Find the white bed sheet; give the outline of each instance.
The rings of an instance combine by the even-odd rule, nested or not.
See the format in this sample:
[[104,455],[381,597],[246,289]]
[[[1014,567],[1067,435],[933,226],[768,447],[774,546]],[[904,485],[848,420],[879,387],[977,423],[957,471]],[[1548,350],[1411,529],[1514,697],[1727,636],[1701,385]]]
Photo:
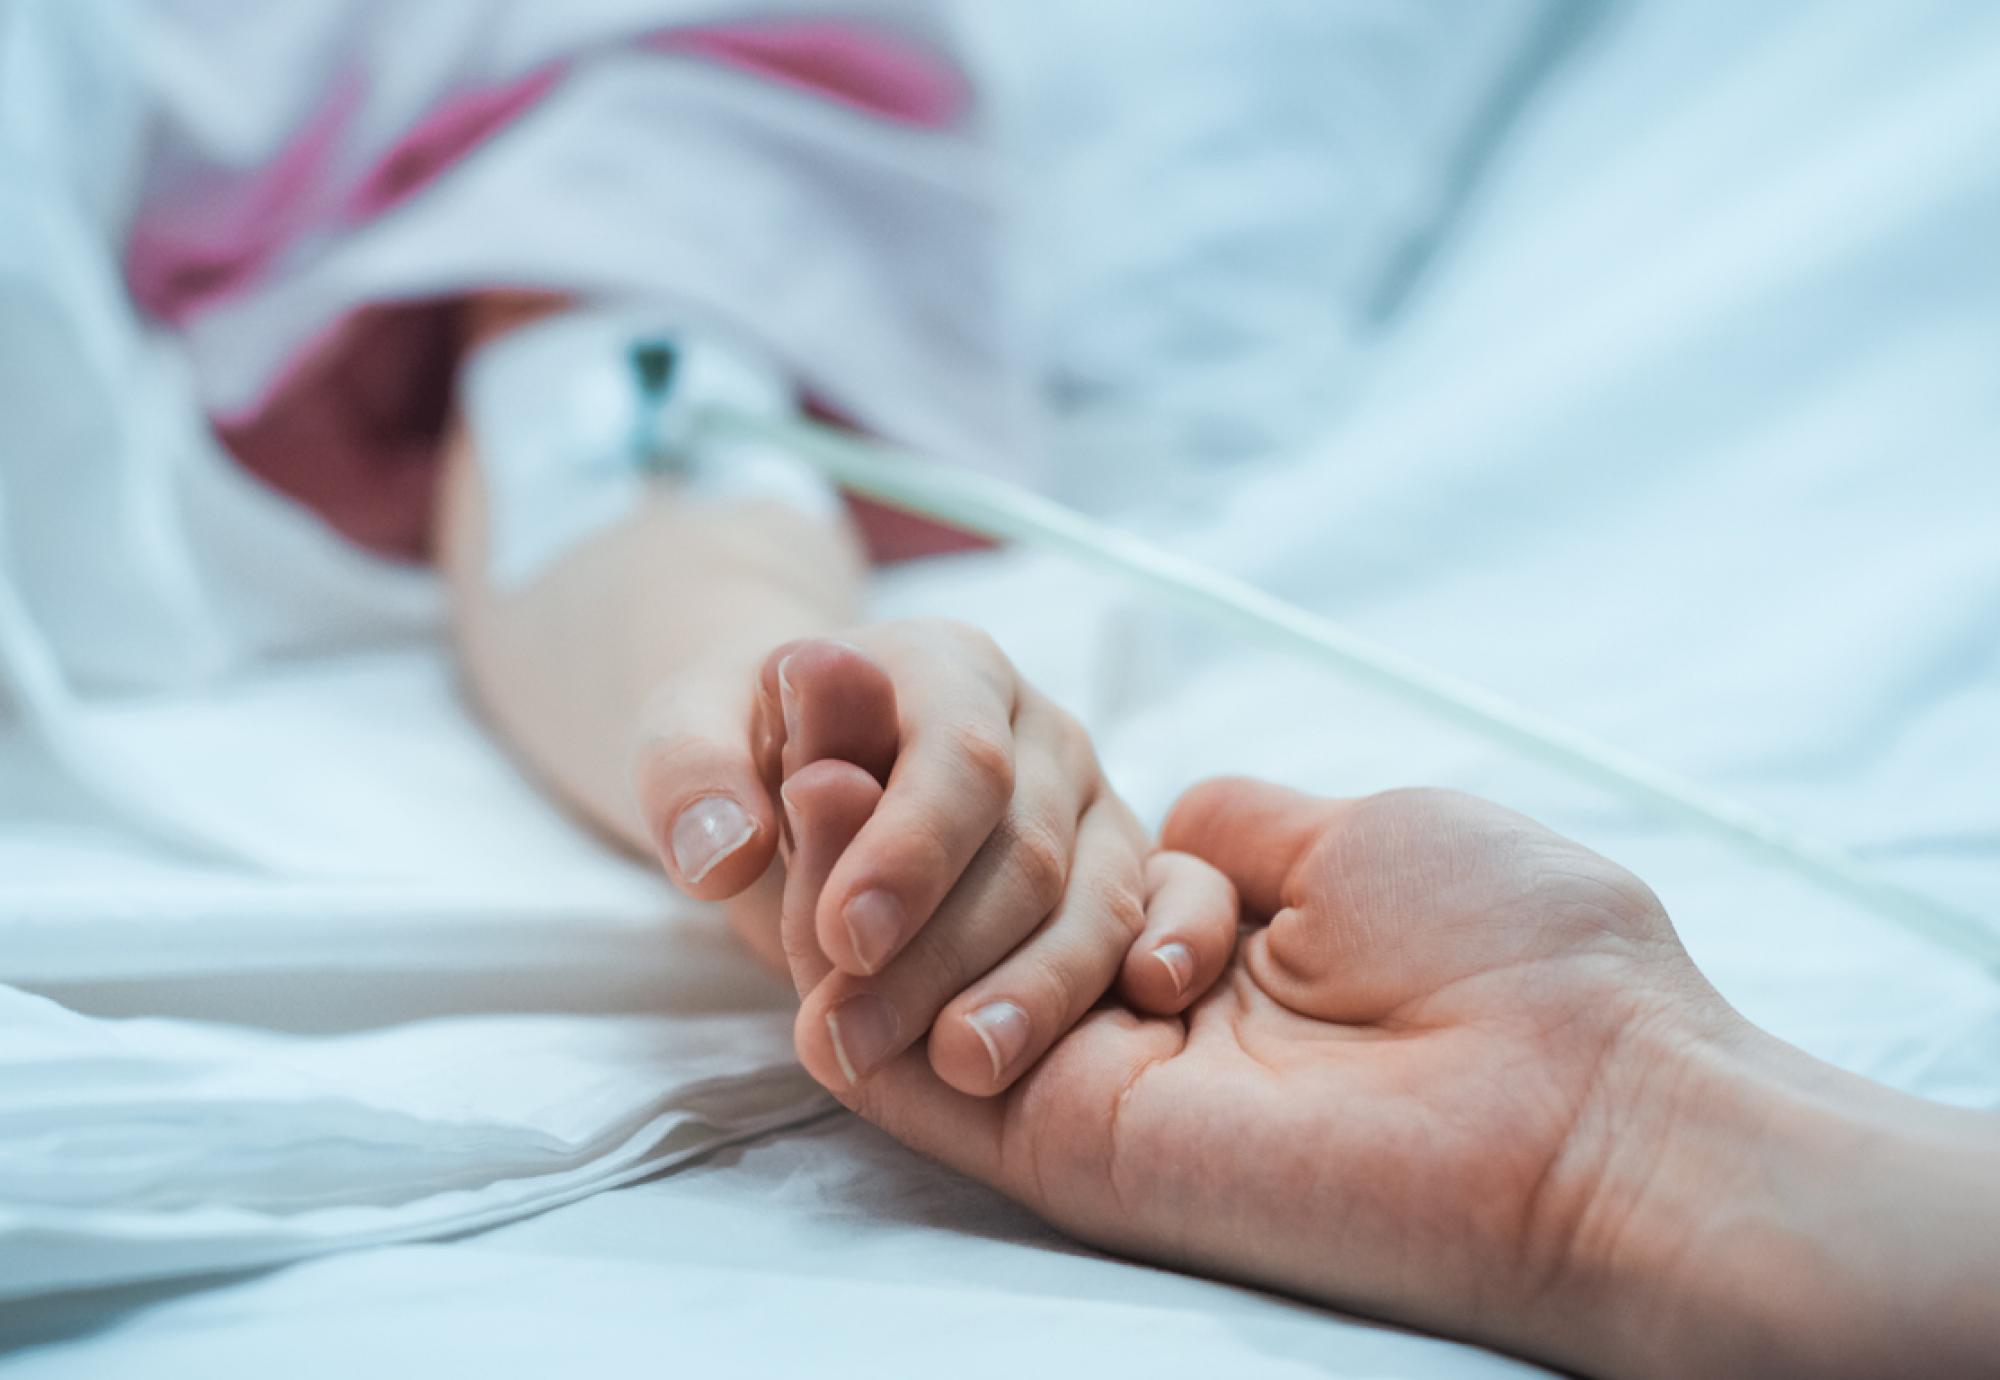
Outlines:
[[[1381,637],[1812,827],[1894,874],[1992,919],[2000,908],[2000,341],[2000,186],[1987,157],[2000,135],[2000,15],[1980,4],[1735,6],[1716,3],[1628,7],[1531,116],[1341,430],[1289,471],[1244,476],[1213,528],[1180,539]],[[420,1368],[510,1376],[670,1369],[728,1375],[930,1372],[1476,1376],[1532,1370],[1500,1357],[1094,1256],[858,1125],[800,1107],[796,1126],[633,1185],[457,1240],[383,1247],[242,1277],[53,1296],[0,1307],[0,1369],[19,1376],[407,1373]],[[947,609],[986,620],[1030,672],[1096,727],[1114,775],[1147,814],[1201,772],[1250,769],[1329,791],[1429,780],[1494,794],[1628,862],[1660,889],[1698,960],[1749,1015],[1826,1058],[1929,1096],[2000,1108],[2000,986],[1844,905],[1297,666],[1232,648],[1043,560],[981,557],[944,562],[889,582],[884,612]],[[659,991],[782,1030],[772,996],[691,917],[669,918],[638,880],[551,834],[494,901],[477,848],[459,844],[460,901],[340,945],[368,883],[323,877],[286,886],[189,874],[107,836],[78,809],[35,826],[122,862],[104,904],[45,885],[49,916],[13,978],[104,1013],[190,1000],[249,1019],[296,1000],[304,1028],[561,1002],[595,990],[593,1017],[616,1023]],[[252,918],[269,905],[297,924],[235,927],[209,956],[146,980],[174,948],[173,910],[135,907],[133,885]],[[416,655],[297,672],[356,683],[439,688],[437,665]],[[314,966],[381,944],[376,1007],[351,1008]],[[464,808],[481,826],[506,770],[490,760]],[[575,944],[545,944],[547,915],[575,896]],[[123,976],[95,971],[107,947],[137,955]],[[658,967],[628,966],[655,941]]]

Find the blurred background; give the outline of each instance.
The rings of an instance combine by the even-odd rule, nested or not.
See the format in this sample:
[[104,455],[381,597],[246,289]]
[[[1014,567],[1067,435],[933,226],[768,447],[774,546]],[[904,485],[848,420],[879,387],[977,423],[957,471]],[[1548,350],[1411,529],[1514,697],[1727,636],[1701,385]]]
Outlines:
[[1359,386],[1370,343],[1403,306],[1516,116],[1582,37],[1617,8],[1585,0],[1510,0],[1489,4],[1322,3],[1264,0],[1238,5],[1113,0],[1094,5],[958,5],[954,11],[989,82],[1021,216],[1020,286],[1065,448],[1074,456],[1059,480],[1089,503],[1145,488],[1176,460],[1207,466],[1273,455],[1322,431]]
[[[703,0],[0,0],[0,1346],[52,1341],[42,1374],[200,1373],[217,1346],[332,1375],[360,1299],[388,1337],[493,1375],[612,1370],[672,1335],[785,1373],[779,1314],[815,1320],[801,1370],[837,1353],[914,1371],[926,1337],[978,1335],[994,1370],[1130,1369],[1142,1333],[1162,1374],[1520,1374],[1514,1363],[1079,1254],[1025,1217],[825,1111],[792,1063],[786,1005],[698,909],[553,810],[464,710],[423,545],[434,461],[462,344],[453,303],[495,287],[674,305],[764,348],[825,409],[930,456],[1035,486],[1789,822],[1973,917],[2000,917],[2000,5],[1974,0],[800,0],[780,6]],[[1190,780],[1232,770],[1339,794],[1426,781],[1489,794],[1627,863],[1659,891],[1703,971],[1753,1020],[1830,1061],[1933,1098],[2000,1104],[2000,986],[1877,917],[1345,680],[1185,620],[1068,563],[1006,549],[911,562],[882,574],[873,613],[978,620],[1037,685],[1084,718],[1120,791],[1153,822]],[[898,1353],[853,1294],[881,1284],[929,1320]],[[194,1277],[389,1242],[278,1274]],[[1035,1324],[994,1329],[996,1300]]]

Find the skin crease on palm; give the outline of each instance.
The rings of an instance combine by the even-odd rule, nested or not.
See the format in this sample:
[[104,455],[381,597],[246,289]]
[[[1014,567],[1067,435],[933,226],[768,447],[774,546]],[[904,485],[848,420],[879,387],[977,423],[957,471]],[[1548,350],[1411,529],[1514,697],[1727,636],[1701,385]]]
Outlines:
[[[1162,841],[1218,862],[1238,888],[1249,927],[1219,984],[1180,1017],[1139,1016],[1123,1005],[1102,1003],[1003,1097],[976,1099],[947,1088],[916,1049],[853,1089],[822,1076],[853,1107],[911,1145],[1012,1195],[1083,1240],[1565,1362],[1542,1343],[1549,1314],[1592,1307],[1592,1281],[1572,1269],[1589,1237],[1615,1238],[1623,1205],[1604,1199],[1605,1160],[1646,1128],[1621,1125],[1614,1143],[1608,1106],[1621,1086],[1673,1078],[1674,1041],[1653,1031],[1686,1028],[1688,1010],[1728,1013],[1687,959],[1652,893],[1622,868],[1507,811],[1469,797],[1424,789],[1330,802],[1251,782],[1220,782],[1195,790],[1178,806]],[[782,791],[794,839],[783,907],[784,944],[802,996],[829,977],[811,921],[819,887],[882,793],[877,780],[849,763],[824,759],[793,768]]]

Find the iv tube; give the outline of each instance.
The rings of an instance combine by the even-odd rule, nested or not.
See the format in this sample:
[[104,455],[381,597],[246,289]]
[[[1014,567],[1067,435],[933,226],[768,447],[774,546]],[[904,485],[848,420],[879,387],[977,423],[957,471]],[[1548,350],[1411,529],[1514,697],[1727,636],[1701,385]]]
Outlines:
[[1865,870],[1840,848],[1469,683],[1448,676],[1231,576],[1180,557],[1003,481],[935,464],[807,421],[758,415],[709,405],[696,416],[696,431],[752,437],[781,445],[845,488],[888,505],[944,521],[990,538],[1058,551],[1142,585],[1162,600],[1264,644],[1303,654],[1357,681],[1517,750],[1527,757],[1639,803],[1660,816],[1685,823],[1761,861],[1775,864],[2000,976],[2000,932],[1978,918]]

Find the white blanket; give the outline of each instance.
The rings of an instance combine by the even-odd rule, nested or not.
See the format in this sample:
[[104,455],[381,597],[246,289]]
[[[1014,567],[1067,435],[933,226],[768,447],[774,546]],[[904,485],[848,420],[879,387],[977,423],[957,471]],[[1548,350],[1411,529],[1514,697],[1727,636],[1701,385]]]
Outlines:
[[237,837],[280,838],[316,863],[300,875],[185,861],[65,795],[16,732],[0,797],[0,979],[60,997],[61,1002],[0,985],[0,1297],[120,1280],[239,1267],[349,1246],[468,1230],[628,1181],[725,1142],[822,1113],[829,1105],[792,1060],[781,991],[748,971],[710,913],[674,901],[656,874],[608,853],[552,812],[467,720],[436,652],[415,651],[313,663],[187,703],[101,711],[86,724],[88,742],[123,765],[187,775],[180,799],[197,799]]
[[[1393,643],[1786,816],[1990,921],[2000,909],[2000,541],[2000,178],[2000,13],[1978,3],[1735,6],[1717,2],[1622,9],[1534,108],[1381,353],[1348,420],[1285,469],[1231,475],[1229,501],[1175,539]],[[328,1243],[290,1165],[327,1126],[352,1126],[341,1190],[375,1195],[344,1241],[426,1236],[468,1225],[481,1204],[550,1205],[823,1106],[781,1074],[783,1005],[723,948],[710,919],[672,912],[646,874],[605,858],[542,810],[452,712],[438,661],[423,651],[299,665],[211,707],[103,711],[120,751],[166,770],[224,724],[260,743],[249,812],[253,832],[281,810],[318,840],[383,860],[383,870],[278,879],[178,861],[32,782],[20,756],[0,776],[0,977],[54,993],[88,1021],[19,996],[0,1074],[0,1202],[32,1181],[38,1216],[0,1216],[0,1283],[10,1291],[275,1258]],[[33,1299],[0,1310],[14,1376],[450,1370],[497,1376],[655,1369],[764,1373],[1495,1375],[1530,1369],[1486,1354],[1092,1256],[841,1116],[467,1239],[344,1255],[238,1280]],[[1697,959],[1747,1014],[1828,1059],[1926,1095],[2000,1109],[2000,986],[1857,911],[1321,676],[1181,625],[1044,561],[1010,556],[948,560],[888,582],[880,611],[946,610],[987,621],[1029,672],[1092,723],[1116,780],[1149,815],[1203,772],[1247,770],[1334,792],[1427,780],[1496,795],[1630,864],[1660,890]],[[223,1137],[244,1159],[201,1166],[167,1157],[197,1143],[205,1110],[283,1135]],[[106,1019],[143,1010],[212,1015],[301,1034]],[[101,1138],[43,1115],[58,1095],[100,1110]],[[421,887],[395,872],[435,847],[449,865]],[[387,777],[354,769],[406,750],[412,769]],[[185,1210],[193,1198],[235,1203],[227,1223]],[[428,1164],[452,1191],[411,1197]]]

